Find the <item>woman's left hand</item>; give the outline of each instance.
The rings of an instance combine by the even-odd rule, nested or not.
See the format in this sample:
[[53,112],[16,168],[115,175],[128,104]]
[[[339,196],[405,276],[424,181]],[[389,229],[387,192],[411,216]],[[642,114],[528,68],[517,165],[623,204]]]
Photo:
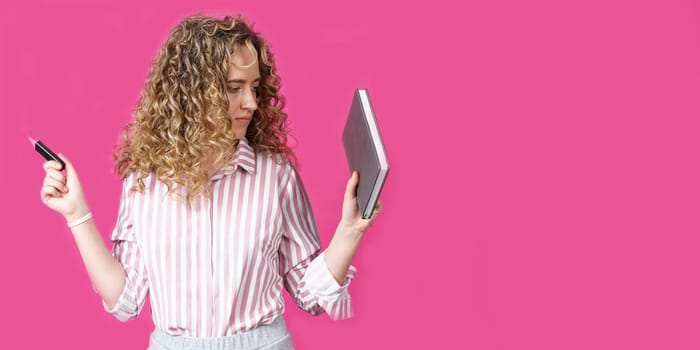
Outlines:
[[381,202],[378,200],[370,219],[363,219],[360,212],[356,196],[356,188],[359,182],[359,174],[357,171],[353,171],[351,177],[348,181],[344,198],[341,221],[340,225],[350,230],[353,234],[361,236],[368,228],[376,218],[382,207]]

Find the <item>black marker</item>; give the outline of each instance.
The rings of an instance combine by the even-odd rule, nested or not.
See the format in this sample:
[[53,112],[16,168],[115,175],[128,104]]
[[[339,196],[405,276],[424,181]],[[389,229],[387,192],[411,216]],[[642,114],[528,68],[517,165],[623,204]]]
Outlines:
[[56,154],[40,141],[35,140],[30,137],[29,136],[29,140],[34,147],[34,149],[48,161],[53,160],[58,162],[62,165],[60,170],[65,170],[65,164],[63,160],[59,158]]

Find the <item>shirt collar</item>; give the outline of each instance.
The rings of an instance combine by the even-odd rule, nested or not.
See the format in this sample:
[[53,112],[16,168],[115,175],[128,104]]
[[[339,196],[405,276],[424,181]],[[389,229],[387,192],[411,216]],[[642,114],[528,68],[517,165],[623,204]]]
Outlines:
[[249,174],[254,175],[256,167],[256,155],[255,150],[249,143],[247,139],[241,138],[238,143],[237,149],[232,159],[223,166],[212,175],[209,181],[216,181],[225,176],[229,176],[234,173],[237,167],[241,168]]
[[236,165],[242,168],[247,172],[251,174],[255,174],[256,164],[256,154],[254,149],[249,143],[247,139],[244,137],[239,140],[237,149],[234,156],[232,160],[229,164],[235,169]]

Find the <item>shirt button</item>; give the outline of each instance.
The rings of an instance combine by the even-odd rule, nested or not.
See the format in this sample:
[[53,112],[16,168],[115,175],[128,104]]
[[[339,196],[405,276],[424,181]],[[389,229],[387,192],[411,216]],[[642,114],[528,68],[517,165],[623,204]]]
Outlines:
[[231,175],[233,173],[234,169],[234,167],[232,166],[226,166],[224,169],[224,174],[227,175]]

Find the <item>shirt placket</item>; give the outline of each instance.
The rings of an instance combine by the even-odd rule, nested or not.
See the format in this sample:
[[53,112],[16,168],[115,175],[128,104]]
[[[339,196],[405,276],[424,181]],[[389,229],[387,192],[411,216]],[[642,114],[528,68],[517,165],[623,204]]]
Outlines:
[[[205,207],[203,213],[206,224],[203,230],[201,237],[205,252],[204,256],[199,260],[203,265],[204,278],[206,279],[205,298],[206,305],[204,305],[203,315],[205,328],[202,333],[210,337],[214,337],[216,332],[214,328],[215,306],[215,291],[217,287],[215,279],[215,265],[214,261],[215,237],[214,233],[215,227],[215,194],[211,192],[211,195],[202,197],[203,204]],[[216,173],[209,181],[209,185],[212,189],[215,182],[220,179],[221,174]]]
[[[224,286],[225,282],[217,278],[217,274],[222,275],[218,269],[224,268],[221,266],[217,266],[216,262],[218,257],[216,254],[218,245],[222,243],[218,241],[223,237],[216,236],[217,229],[215,225],[216,221],[219,220],[219,216],[227,214],[218,212],[220,208],[216,207],[216,204],[222,194],[214,191],[214,185],[219,181],[224,181],[226,177],[230,176],[235,170],[235,165],[229,164],[220,170],[216,175],[212,177],[210,184],[212,192],[208,202],[210,215],[209,220],[210,224],[209,237],[209,247],[210,251],[209,258],[210,267],[211,289],[209,294],[210,308],[210,320],[211,336],[214,337],[223,330],[214,328],[219,326],[217,317],[217,307],[220,296],[220,292]],[[223,257],[225,263],[225,257]]]
[[217,286],[215,285],[214,254],[214,242],[215,238],[214,233],[214,204],[215,196],[213,193],[209,198],[209,228],[208,232],[209,240],[209,252],[208,256],[209,260],[209,265],[210,289],[208,295],[210,310],[209,312],[210,316],[208,321],[210,332],[210,337],[214,337],[215,300],[214,291]]

